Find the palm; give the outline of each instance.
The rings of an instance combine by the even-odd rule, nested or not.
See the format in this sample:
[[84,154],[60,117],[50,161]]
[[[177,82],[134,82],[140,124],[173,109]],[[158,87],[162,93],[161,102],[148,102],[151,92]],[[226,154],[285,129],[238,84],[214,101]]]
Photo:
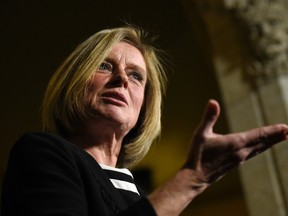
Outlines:
[[202,121],[199,126],[193,138],[186,166],[193,169],[201,176],[202,180],[208,183],[211,183],[222,177],[226,172],[236,167],[248,159],[264,151],[280,141],[287,139],[288,129],[287,125],[281,124],[254,129],[244,132],[225,135],[217,134],[213,132],[213,127],[219,117],[220,111],[219,105],[215,100],[210,100],[207,106],[207,108]]

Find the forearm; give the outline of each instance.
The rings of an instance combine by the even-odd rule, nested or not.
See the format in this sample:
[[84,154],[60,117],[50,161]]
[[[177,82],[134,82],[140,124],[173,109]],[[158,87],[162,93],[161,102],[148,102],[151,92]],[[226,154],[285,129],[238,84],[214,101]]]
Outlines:
[[179,215],[187,206],[192,200],[206,189],[209,185],[203,182],[196,174],[192,169],[184,168],[177,172],[175,176],[148,196],[148,200],[150,201],[156,212],[160,216],[172,216]]

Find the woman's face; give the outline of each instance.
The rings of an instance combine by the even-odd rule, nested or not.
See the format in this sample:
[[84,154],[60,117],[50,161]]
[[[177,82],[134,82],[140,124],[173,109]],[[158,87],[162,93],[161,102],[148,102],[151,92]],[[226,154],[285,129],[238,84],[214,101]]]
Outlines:
[[139,115],[144,99],[144,92],[147,79],[146,64],[141,52],[133,46],[124,42],[120,42],[115,45],[110,53],[105,60],[100,66],[97,71],[93,76],[88,91],[88,100],[90,107],[93,111],[93,114],[114,123],[120,124],[122,129],[129,131],[130,129],[134,127],[138,119]]

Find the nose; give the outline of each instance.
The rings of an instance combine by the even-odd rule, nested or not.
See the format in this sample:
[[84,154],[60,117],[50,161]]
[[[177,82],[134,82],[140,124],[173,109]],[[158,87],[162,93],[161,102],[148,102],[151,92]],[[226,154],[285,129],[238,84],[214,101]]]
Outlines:
[[111,82],[109,82],[112,87],[121,87],[123,86],[126,90],[128,87],[128,77],[125,71],[121,69],[120,69],[116,71],[113,75],[110,81]]

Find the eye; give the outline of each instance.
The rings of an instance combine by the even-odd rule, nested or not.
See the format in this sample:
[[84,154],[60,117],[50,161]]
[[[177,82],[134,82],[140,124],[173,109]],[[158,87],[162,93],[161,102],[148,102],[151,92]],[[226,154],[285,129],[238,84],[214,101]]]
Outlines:
[[100,64],[99,69],[101,71],[108,71],[112,72],[113,70],[113,65],[110,63],[105,61]]
[[141,82],[143,82],[144,79],[142,74],[139,72],[135,71],[131,71],[129,75],[135,80]]

